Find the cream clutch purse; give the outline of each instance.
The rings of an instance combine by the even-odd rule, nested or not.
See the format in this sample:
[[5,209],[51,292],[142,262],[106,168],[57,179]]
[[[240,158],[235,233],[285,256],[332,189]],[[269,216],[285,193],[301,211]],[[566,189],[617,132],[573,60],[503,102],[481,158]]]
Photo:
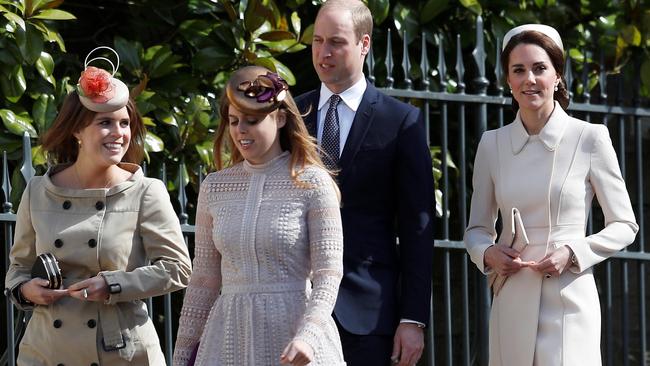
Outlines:
[[[518,209],[513,207],[511,215],[511,226],[512,230],[510,247],[521,253],[529,243],[529,241]],[[496,297],[507,280],[508,276],[500,275],[495,272],[493,272],[488,275],[488,283]]]

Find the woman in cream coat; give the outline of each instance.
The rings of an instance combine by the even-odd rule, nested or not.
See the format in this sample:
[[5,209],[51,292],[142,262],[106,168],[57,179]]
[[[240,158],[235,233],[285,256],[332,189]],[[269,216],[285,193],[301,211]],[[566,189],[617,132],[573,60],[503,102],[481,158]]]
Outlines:
[[[564,110],[569,103],[563,75],[563,43],[554,28],[541,25],[523,25],[506,33],[501,62],[514,97],[513,104],[519,107],[515,122],[496,130],[486,132],[479,143],[474,169],[470,220],[464,240],[472,260],[482,272],[509,276],[500,292],[494,296],[490,320],[490,366],[557,366],[600,366],[600,311],[598,295],[593,276],[593,267],[634,241],[638,228],[607,128],[569,117]],[[521,253],[508,247],[513,237],[502,234],[496,244],[495,222],[499,211],[503,217],[503,233],[512,232],[511,212],[514,207],[520,211],[529,244]],[[605,229],[586,237],[586,223],[594,194],[602,208],[605,219]]]
[[[25,189],[17,214],[15,241],[10,254],[11,264],[5,279],[5,286],[13,301],[20,308],[34,311],[19,348],[18,365],[37,366],[164,365],[165,361],[154,326],[141,299],[166,293],[185,287],[189,281],[191,264],[178,220],[171,205],[165,186],[161,181],[145,177],[137,163],[141,157],[144,134],[144,127],[124,84],[94,69],[97,79],[113,83],[113,93],[106,98],[90,99],[92,90],[84,90],[85,97],[74,92],[68,95],[55,122],[44,138],[43,146],[58,163],[43,176],[34,177]],[[29,276],[31,267],[41,253],[51,253],[57,258],[63,277],[63,288],[54,290],[47,288],[48,280]]]

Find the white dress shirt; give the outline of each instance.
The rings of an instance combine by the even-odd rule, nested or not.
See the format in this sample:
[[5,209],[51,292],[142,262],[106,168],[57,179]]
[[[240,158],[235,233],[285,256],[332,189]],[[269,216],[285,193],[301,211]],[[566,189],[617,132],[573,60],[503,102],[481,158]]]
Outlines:
[[[340,143],[339,156],[341,155],[346,142],[357,110],[360,104],[366,89],[367,83],[364,76],[359,81],[346,90],[339,94],[342,102],[338,104],[337,109],[339,120]],[[334,94],[326,85],[322,83],[320,91],[320,98],[318,104],[317,137],[319,145],[322,140],[324,122],[329,106],[330,97]]]

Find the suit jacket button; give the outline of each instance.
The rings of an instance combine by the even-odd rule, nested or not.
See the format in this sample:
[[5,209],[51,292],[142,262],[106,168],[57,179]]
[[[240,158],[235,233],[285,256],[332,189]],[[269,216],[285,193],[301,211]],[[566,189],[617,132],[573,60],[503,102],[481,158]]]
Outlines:
[[104,207],[104,203],[102,201],[98,201],[95,205],[95,208],[98,210],[102,210]]
[[60,239],[56,239],[54,243],[54,244],[56,248],[61,248],[63,245],[63,241]]
[[60,328],[62,325],[62,321],[60,319],[56,319],[53,323],[53,326],[56,328]]
[[96,321],[94,319],[90,319],[89,321],[88,319],[87,326],[90,328],[94,328],[96,325]]
[[63,209],[67,210],[71,208],[71,202],[69,200],[65,200],[67,201],[64,201],[62,206],[63,208]]
[[88,246],[91,248],[95,248],[97,244],[97,241],[94,239],[90,239],[88,242]]

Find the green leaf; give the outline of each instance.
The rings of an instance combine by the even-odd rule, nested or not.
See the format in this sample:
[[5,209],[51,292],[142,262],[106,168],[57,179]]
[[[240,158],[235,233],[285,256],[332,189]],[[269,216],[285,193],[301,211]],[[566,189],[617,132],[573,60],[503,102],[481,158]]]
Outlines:
[[404,6],[399,2],[393,9],[393,17],[395,26],[403,37],[403,32],[406,32],[408,37],[409,43],[413,40],[418,33],[419,27],[418,20],[416,12],[412,9]]
[[47,163],[47,159],[45,153],[45,152],[42,147],[42,145],[37,145],[39,146],[32,147],[31,152],[32,150],[32,165],[35,166],[45,165]]
[[41,52],[41,56],[39,58],[36,62],[36,68],[39,73],[42,77],[53,85],[55,85],[55,80],[52,75],[54,67],[54,61],[50,54],[46,52]]
[[204,165],[210,167],[214,166],[213,157],[213,143],[210,139],[201,143],[195,145],[195,148],[203,164]]
[[463,6],[471,11],[477,15],[481,15],[482,13],[482,8],[480,4],[477,0],[460,0],[460,2]]
[[47,36],[47,40],[51,42],[55,42],[58,44],[59,48],[62,52],[66,52],[66,49],[65,44],[62,38],[58,32],[52,31],[48,31]]
[[175,117],[172,113],[159,111],[156,111],[155,114],[156,120],[161,122],[167,125],[178,127],[178,125],[177,121]]
[[254,32],[256,30],[267,20],[271,21],[273,17],[272,12],[267,8],[262,5],[260,0],[249,0],[244,14],[244,25],[246,30],[250,32]]
[[220,47],[208,47],[200,50],[193,56],[192,63],[195,70],[211,70],[223,68],[234,61],[235,56],[231,50]]
[[265,67],[271,70],[277,72],[290,86],[295,85],[296,81],[295,77],[289,68],[273,57],[265,57],[256,59],[253,63],[257,65]]
[[[287,51],[287,50],[299,45],[301,45],[297,40],[282,40],[284,41],[269,42],[263,41],[259,43],[262,44],[269,48],[271,50],[276,53],[282,53]],[[304,49],[304,44],[303,46]]]
[[33,138],[38,137],[37,132],[33,126],[28,118],[21,116],[17,115],[12,111],[8,109],[0,109],[0,117],[8,131],[16,135],[22,136],[24,132],[28,132],[29,136]]
[[114,45],[116,50],[120,56],[121,64],[129,71],[135,74],[138,74],[137,70],[141,70],[141,66],[140,59],[143,52],[142,46],[139,42],[135,41],[129,41],[123,38],[119,37],[115,37],[114,41]]
[[314,24],[310,24],[305,30],[300,39],[301,44],[302,43],[311,45],[313,38],[314,28]]
[[297,12],[293,11],[291,15],[291,23],[293,28],[295,32],[295,34],[299,35],[301,31],[301,20]]
[[157,126],[156,125],[156,124],[152,118],[148,117],[142,117],[143,124],[146,126],[153,127]]
[[440,14],[443,11],[448,8],[449,4],[449,0],[429,0],[424,6],[421,11],[420,16],[420,21],[422,24],[430,21]]
[[33,65],[40,56],[42,51],[43,51],[44,41],[42,34],[34,25],[28,23],[25,30],[17,29],[15,33],[16,41],[25,60],[29,65]]
[[584,53],[579,50],[580,49],[575,48],[571,48],[569,51],[569,55],[576,63],[580,64],[584,63]]
[[629,24],[622,29],[620,35],[627,45],[638,46],[641,44],[641,34],[638,29],[635,25]]
[[369,9],[372,13],[375,24],[379,25],[386,19],[389,13],[390,7],[390,0],[368,0],[367,4]]
[[[148,49],[145,56],[146,59],[151,60],[148,70],[148,74],[150,78],[158,78],[169,74],[183,65],[177,62],[181,60],[181,57],[173,54],[169,46],[165,45],[166,46],[154,46]],[[148,56],[153,53],[152,57]]]
[[147,151],[154,152],[159,152],[164,150],[164,144],[163,140],[152,132],[151,131],[147,131],[145,138],[145,148]]
[[32,109],[32,118],[39,132],[43,132],[47,130],[53,121],[57,114],[57,108],[56,101],[54,95],[48,94],[41,94],[34,102]]
[[272,32],[267,32],[260,35],[259,34],[259,38],[265,41],[274,41],[291,40],[295,40],[295,37],[293,33],[285,31],[270,31]]
[[7,12],[2,15],[9,21],[14,23],[19,26],[19,28],[23,30],[24,32],[26,25],[24,19],[22,18],[18,15],[11,12]]
[[8,70],[3,70],[0,73],[0,88],[6,99],[13,103],[17,102],[26,90],[26,82],[22,67],[21,65],[15,65],[12,69]]
[[46,9],[41,11],[36,15],[32,16],[32,18],[50,20],[71,20],[78,19],[74,15],[66,11],[61,10],[57,9]]

